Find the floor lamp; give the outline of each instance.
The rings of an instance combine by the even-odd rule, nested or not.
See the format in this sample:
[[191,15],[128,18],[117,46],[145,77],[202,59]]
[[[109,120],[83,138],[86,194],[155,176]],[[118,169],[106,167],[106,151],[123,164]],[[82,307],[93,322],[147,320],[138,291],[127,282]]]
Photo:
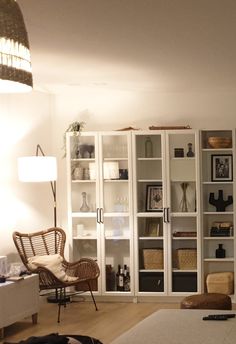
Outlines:
[[22,157],[18,158],[18,170],[19,180],[23,182],[50,182],[52,192],[53,196],[54,222],[54,227],[57,227],[57,215],[56,192],[57,167],[56,158],[51,156],[45,156],[45,155],[39,143],[36,148],[36,156],[30,156]]
[[[56,158],[51,156],[45,156],[44,152],[39,144],[37,144],[36,149],[36,155],[32,156],[22,157],[18,158],[18,170],[19,180],[23,182],[50,182],[50,184],[53,196],[54,224],[54,227],[57,227],[57,212],[56,191],[57,165]],[[47,298],[48,302],[54,303],[58,302],[58,291],[56,288],[56,292],[55,296],[50,296]],[[56,244],[56,237],[55,242]]]

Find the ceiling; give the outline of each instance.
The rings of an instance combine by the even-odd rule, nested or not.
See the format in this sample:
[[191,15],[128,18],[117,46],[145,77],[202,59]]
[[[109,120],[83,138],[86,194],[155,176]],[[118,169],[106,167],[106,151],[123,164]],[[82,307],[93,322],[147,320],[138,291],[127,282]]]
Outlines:
[[50,92],[57,92],[72,88],[89,87],[98,87],[165,92],[177,92],[196,91],[208,89],[215,91],[227,91],[236,89],[236,41],[235,37],[236,29],[236,0],[38,0],[18,0],[25,20],[30,42],[34,80],[35,88]]

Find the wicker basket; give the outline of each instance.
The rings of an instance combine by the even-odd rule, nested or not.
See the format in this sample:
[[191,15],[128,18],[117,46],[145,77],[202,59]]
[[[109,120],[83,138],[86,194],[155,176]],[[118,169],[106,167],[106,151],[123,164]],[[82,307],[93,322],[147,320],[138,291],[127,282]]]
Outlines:
[[176,266],[177,268],[182,270],[195,269],[197,268],[197,250],[192,248],[181,248],[176,250]]
[[232,147],[232,139],[229,137],[209,137],[208,139],[208,143],[211,148],[228,148]]
[[144,269],[151,269],[149,270],[156,269],[163,269],[163,249],[159,248],[157,249],[143,249],[143,259]]

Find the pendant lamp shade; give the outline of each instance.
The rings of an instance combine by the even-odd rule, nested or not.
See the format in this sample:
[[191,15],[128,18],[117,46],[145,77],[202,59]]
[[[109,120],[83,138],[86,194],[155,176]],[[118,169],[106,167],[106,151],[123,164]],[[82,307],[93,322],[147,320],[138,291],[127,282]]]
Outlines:
[[33,84],[31,68],[31,62],[28,37],[22,13],[18,4],[15,0],[0,0],[0,93],[12,93],[27,92],[32,90]]

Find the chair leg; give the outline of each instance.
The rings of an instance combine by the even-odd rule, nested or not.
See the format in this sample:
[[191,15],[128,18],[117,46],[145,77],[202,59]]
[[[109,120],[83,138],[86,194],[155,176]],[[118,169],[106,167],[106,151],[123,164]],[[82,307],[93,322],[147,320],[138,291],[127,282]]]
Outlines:
[[66,295],[65,288],[60,288],[58,302],[58,317],[57,322],[60,323],[60,315],[61,311],[61,307],[63,304],[65,308],[66,306]]
[[89,292],[90,290],[91,295],[95,308],[96,311],[98,311],[98,310],[94,296],[92,290],[90,283],[90,281],[87,281],[88,286],[89,288]]

